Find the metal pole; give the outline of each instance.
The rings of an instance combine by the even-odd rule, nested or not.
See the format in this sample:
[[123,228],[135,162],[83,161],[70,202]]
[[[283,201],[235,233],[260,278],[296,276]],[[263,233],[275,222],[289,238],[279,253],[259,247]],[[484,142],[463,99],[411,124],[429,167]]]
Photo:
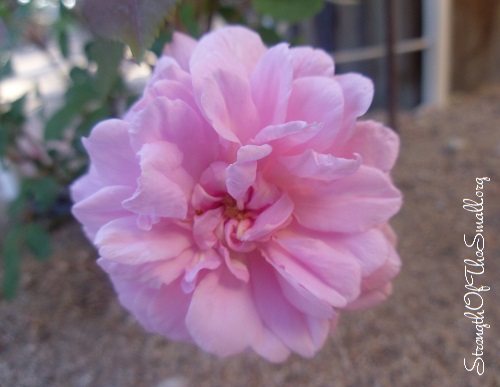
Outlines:
[[397,120],[398,112],[398,82],[397,57],[395,52],[396,38],[395,9],[395,4],[394,0],[385,0],[386,26],[386,45],[387,75],[387,102],[388,124],[394,131],[398,132]]

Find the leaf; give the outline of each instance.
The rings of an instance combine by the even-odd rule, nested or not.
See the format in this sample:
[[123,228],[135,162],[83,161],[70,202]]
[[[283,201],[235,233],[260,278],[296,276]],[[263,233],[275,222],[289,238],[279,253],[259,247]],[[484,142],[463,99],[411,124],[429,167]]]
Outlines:
[[157,32],[159,31],[162,24],[168,17],[172,16],[180,0],[82,0],[79,9],[83,18],[93,32],[100,37],[107,39],[117,40],[128,44],[136,61],[140,61],[142,58],[146,49],[151,45]]
[[184,3],[180,10],[179,15],[180,20],[183,26],[185,27],[188,34],[196,38],[200,37],[200,27],[196,17],[196,10],[193,4]]
[[42,178],[31,178],[23,180],[22,194],[34,199],[36,207],[35,210],[42,212],[47,212],[52,206],[56,202],[60,187],[56,180],[50,176],[46,176]]
[[95,80],[96,88],[102,98],[108,95],[118,76],[118,68],[121,62],[123,55],[123,49],[124,47],[122,43],[105,40],[97,40],[90,45],[89,50],[91,58],[97,63],[98,67]]
[[40,260],[45,260],[49,258],[50,254],[50,237],[46,230],[38,224],[32,223],[25,226],[24,231],[24,237],[26,245],[36,258]]
[[12,300],[15,296],[19,284],[20,274],[20,266],[21,252],[22,236],[23,226],[16,226],[9,230],[6,234],[2,251],[4,263],[4,267],[3,290],[5,299]]
[[8,127],[1,122],[0,123],[0,161],[1,163],[1,159],[5,156],[9,143],[9,134]]
[[302,0],[251,0],[254,7],[259,13],[268,15],[277,20],[292,22],[299,22],[312,17],[322,9],[324,4],[322,0],[310,0],[306,1]]
[[[65,131],[76,117],[78,117],[85,107],[87,103],[93,100],[97,100],[99,96],[93,86],[93,85],[90,77],[87,82],[78,82],[71,86],[67,91],[65,96],[66,104],[54,113],[46,122],[44,130],[44,136],[45,140],[61,139],[63,136]],[[76,74],[75,77],[79,78],[82,74]]]

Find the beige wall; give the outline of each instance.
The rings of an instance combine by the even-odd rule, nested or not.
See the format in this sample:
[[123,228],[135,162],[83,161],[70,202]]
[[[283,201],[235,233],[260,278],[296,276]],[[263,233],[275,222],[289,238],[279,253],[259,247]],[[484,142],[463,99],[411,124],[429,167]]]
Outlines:
[[453,0],[453,21],[452,26],[453,30],[452,51],[452,80],[451,85],[453,91],[471,91],[482,85],[500,81],[500,0]]

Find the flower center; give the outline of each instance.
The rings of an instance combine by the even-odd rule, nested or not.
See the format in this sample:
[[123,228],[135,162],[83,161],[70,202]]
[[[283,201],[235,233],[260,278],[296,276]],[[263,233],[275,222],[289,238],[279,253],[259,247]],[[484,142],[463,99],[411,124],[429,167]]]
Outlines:
[[224,212],[224,217],[231,219],[243,220],[248,218],[252,215],[250,211],[241,210],[238,208],[237,201],[233,197],[228,194],[223,197],[222,203],[225,207]]

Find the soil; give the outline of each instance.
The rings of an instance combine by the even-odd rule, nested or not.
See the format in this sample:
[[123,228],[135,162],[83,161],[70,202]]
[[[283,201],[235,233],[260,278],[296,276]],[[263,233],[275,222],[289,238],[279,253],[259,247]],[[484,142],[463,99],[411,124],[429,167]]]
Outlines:
[[[395,184],[404,192],[405,204],[392,223],[399,237],[399,250],[404,266],[395,283],[392,297],[377,308],[366,311],[344,313],[337,330],[317,356],[309,360],[294,356],[281,365],[271,364],[253,354],[244,354],[225,359],[216,358],[191,345],[172,342],[159,336],[148,334],[119,305],[107,278],[95,264],[96,252],[83,236],[78,225],[72,223],[54,233],[54,252],[49,262],[39,263],[27,255],[23,261],[23,276],[19,296],[12,302],[0,301],[0,387],[89,386],[121,387],[254,386],[348,386],[357,387],[424,386],[429,387],[500,386],[500,257],[500,85],[485,89],[474,95],[457,95],[446,108],[428,108],[401,115],[399,128],[402,139],[401,155],[394,173]],[[483,293],[484,322],[490,325],[485,331],[482,343],[485,368],[483,376],[464,370],[464,357],[472,367],[476,348],[476,326],[465,315],[464,259],[475,259],[476,245],[468,249],[464,242],[464,233],[470,244],[476,232],[476,215],[462,208],[464,198],[476,199],[476,176],[492,179],[483,186],[484,214],[484,274],[475,276],[475,284],[489,286],[492,290]]]

